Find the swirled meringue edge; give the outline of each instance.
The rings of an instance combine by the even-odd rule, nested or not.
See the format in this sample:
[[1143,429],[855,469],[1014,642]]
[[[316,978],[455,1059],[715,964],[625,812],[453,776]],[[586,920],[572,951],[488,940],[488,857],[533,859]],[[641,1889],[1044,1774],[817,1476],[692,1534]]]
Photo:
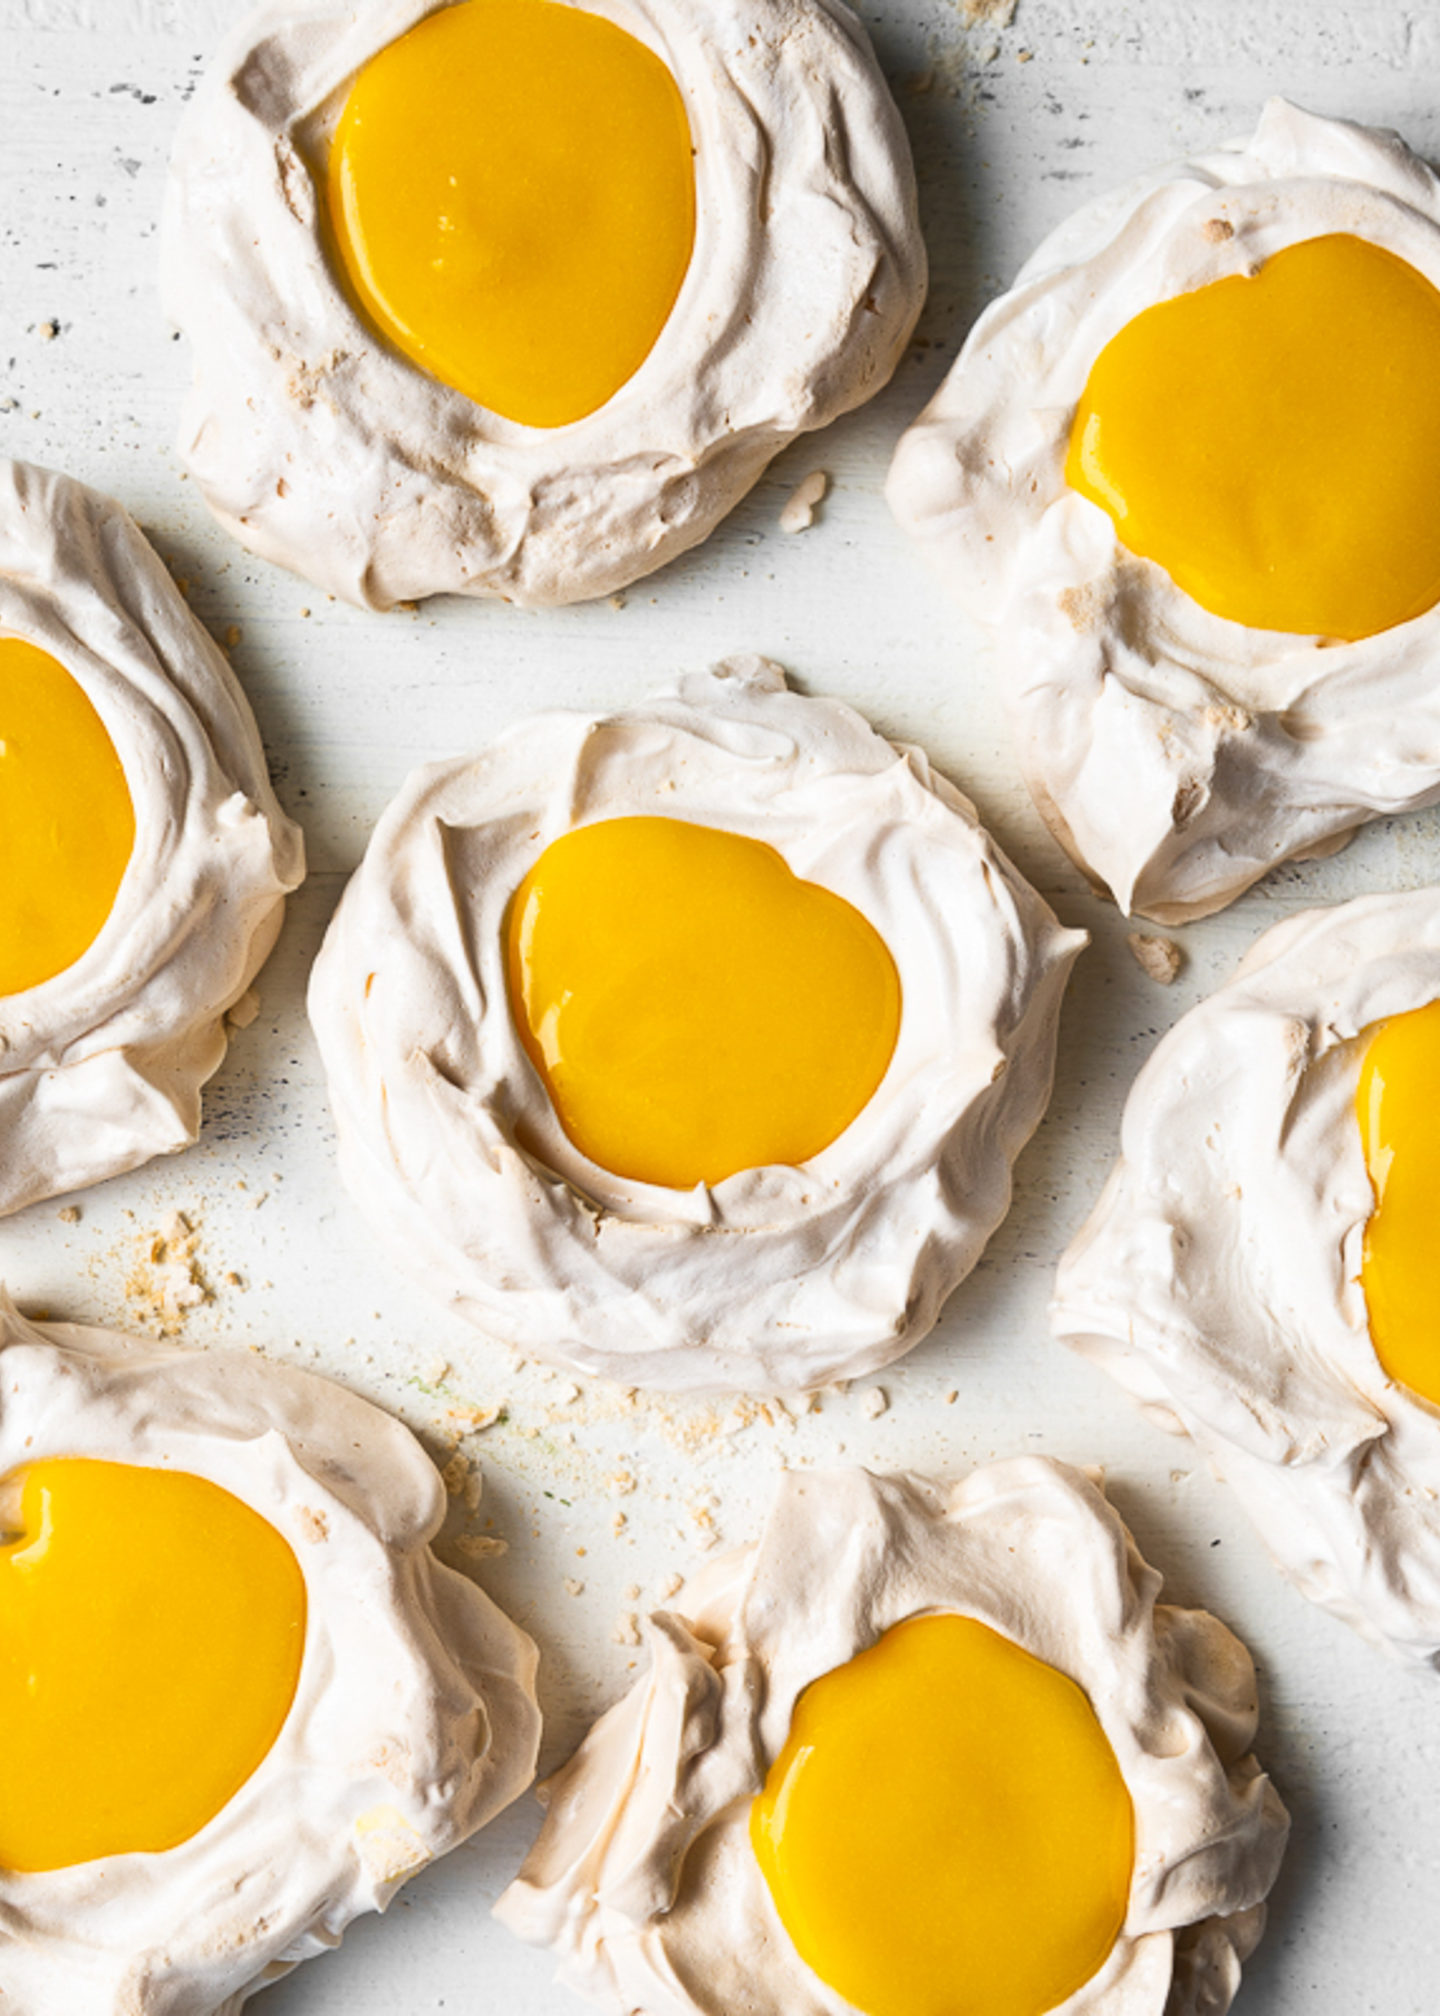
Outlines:
[[[338,1124],[343,1181],[399,1265],[494,1337],[572,1370],[667,1390],[802,1391],[884,1365],[920,1341],[1010,1205],[1010,1164],[1038,1123],[1050,1095],[1060,996],[1085,934],[1066,930],[980,828],[973,807],[914,750],[889,744],[846,706],[788,692],[778,666],[741,658],[610,716],[556,711],[515,725],[479,756],[414,772],[382,820],[336,914],[312,976],[310,1004]],[[882,934],[899,968],[904,1003],[898,1045],[885,1079],[859,1118],[807,1166],[754,1169],[688,1193],[624,1181],[589,1160],[565,1137],[508,1011],[503,926],[510,896],[545,845],[578,823],[640,813],[693,818],[770,842],[797,874],[843,894]]]
[[1160,1427],[1189,1434],[1233,1488],[1284,1573],[1306,1596],[1397,1657],[1440,1666],[1440,1411],[1387,1376],[1374,1351],[1360,1278],[1364,1231],[1374,1204],[1354,1107],[1366,1029],[1440,996],[1440,891],[1424,888],[1305,913],[1260,936],[1231,981],[1183,1018],[1159,1046],[1132,1088],[1122,1121],[1121,1160],[1060,1265],[1051,1313],[1056,1336],[1113,1375]]
[[1253,629],[1206,612],[1155,563],[1126,551],[1107,512],[1066,486],[1063,469],[1073,414],[1096,356],[1117,332],[1153,302],[1257,267],[1283,246],[1332,231],[1354,232],[1388,248],[1440,286],[1440,181],[1394,134],[1316,116],[1272,98],[1251,138],[1145,176],[1083,208],[1037,249],[1008,292],[981,315],[950,374],[898,447],[886,488],[892,508],[970,615],[997,635],[1019,758],[1037,807],[1071,857],[1127,910],[1175,924],[1219,910],[1279,862],[1331,853],[1365,820],[1430,804],[1440,795],[1440,609],[1353,644]]
[[165,313],[192,339],[195,379],[181,418],[180,451],[220,523],[245,546],[352,602],[376,608],[441,592],[500,597],[534,608],[609,594],[703,540],[789,440],[863,403],[885,384],[903,352],[925,296],[926,264],[907,140],[861,22],[838,0],[594,0],[593,9],[648,45],[675,74],[696,144],[697,228],[694,254],[675,309],[641,370],[596,413],[561,429],[533,429],[496,417],[392,352],[360,319],[328,266],[312,169],[355,70],[443,0],[383,0],[361,9],[332,0],[268,0],[232,34],[179,125],[160,235]]
[[571,1761],[542,1788],[549,1816],[517,1879],[496,1903],[496,1915],[521,1938],[557,1952],[562,1980],[608,2009],[655,2016],[856,2016],[794,1952],[748,1842],[748,1808],[786,1739],[795,1703],[805,1685],[862,1652],[904,1617],[937,1609],[976,1617],[1084,1687],[1116,1756],[1135,1807],[1137,1854],[1126,1922],[1104,1967],[1053,2016],[1223,2016],[1260,1932],[1290,1823],[1281,1802],[1249,1751],[1258,1719],[1253,1667],[1242,1645],[1210,1614],[1157,1604],[1161,1576],[1144,1563],[1094,1475],[1037,1456],[982,1467],[947,1492],[915,1476],[878,1477],[859,1469],[786,1474],[758,1545],[710,1565],[690,1583],[690,1615],[656,1613],[647,1624],[650,1670],[593,1728]]
[[127,775],[137,823],[134,851],[110,915],[94,942],[74,965],[39,986],[0,999],[0,1217],[42,1198],[97,1182],[194,1142],[200,1123],[200,1088],[219,1066],[226,1048],[225,1013],[246,990],[279,934],[284,896],[304,879],[304,839],[274,799],[254,717],[223,655],[188,609],[144,536],[118,503],[62,475],[22,463],[0,460],[0,630],[34,643],[60,661],[86,692],[108,731]]
[[401,1424],[333,1383],[236,1350],[196,1351],[79,1325],[27,1322],[0,1288],[0,1476],[51,1455],[171,1467],[204,1476],[249,1504],[289,1541],[306,1575],[307,1652],[294,1705],[275,1745],[249,1781],[199,1834],[169,1852],[120,1855],[42,1875],[0,1872],[0,1970],[8,2016],[227,2016],[302,1960],[334,1948],[359,1912],[383,1910],[406,1878],[477,1831],[532,1781],[539,1732],[533,1643],[475,1586],[430,1553],[446,1504],[438,1472]]

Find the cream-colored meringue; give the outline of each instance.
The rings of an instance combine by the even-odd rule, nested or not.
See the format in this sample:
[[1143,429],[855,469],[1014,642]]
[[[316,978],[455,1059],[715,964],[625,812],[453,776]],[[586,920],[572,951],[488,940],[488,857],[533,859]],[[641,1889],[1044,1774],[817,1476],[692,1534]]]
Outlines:
[[[1040,1120],[1050,1092],[1060,995],[1084,934],[1065,930],[979,827],[973,807],[913,749],[896,749],[846,706],[788,692],[779,667],[744,658],[610,716],[556,711],[515,725],[479,756],[416,771],[383,818],[344,897],[313,972],[310,1010],[328,1073],[345,1183],[400,1265],[495,1337],[568,1369],[668,1389],[809,1389],[886,1364],[921,1339],[1009,1206],[1011,1163]],[[840,893],[880,932],[898,967],[903,1001],[899,1040],[886,1076],[860,1117],[808,1165],[759,1167],[689,1193],[626,1180],[590,1161],[564,1134],[507,1004],[503,924],[513,892],[548,843],[578,824],[646,812],[698,821],[769,842],[798,876]]]
[[1309,1597],[1397,1655],[1440,1665],[1440,1419],[1435,1408],[1386,1375],[1374,1351],[1360,1278],[1364,1230],[1375,1204],[1354,1107],[1368,1027],[1440,996],[1440,891],[1425,888],[1306,913],[1263,934],[1229,983],[1179,1021],[1139,1075],[1124,1110],[1121,1163],[1061,1264],[1052,1313],[1057,1336],[1111,1373],[1161,1427],[1190,1434],[1233,1487],[1286,1575]]
[[284,896],[304,879],[303,839],[274,798],[254,717],[223,655],[187,608],[154,550],[119,504],[62,475],[18,462],[0,461],[0,632],[22,637],[57,658],[81,686],[103,721],[124,768],[137,820],[134,851],[109,918],[82,958],[43,984],[0,999],[0,1214],[111,1176],[194,1142],[200,1125],[200,1088],[219,1066],[226,1048],[225,1012],[243,995],[273,945],[282,921]]
[[200,1833],[168,1852],[119,1855],[44,1874],[0,1873],[0,2001],[8,2016],[234,2016],[249,1995],[336,1944],[355,1915],[384,1908],[407,1877],[473,1834],[531,1782],[538,1743],[534,1645],[479,1589],[430,1553],[447,1501],[437,1470],[400,1423],[334,1384],[242,1351],[195,1351],[77,1325],[26,1322],[0,1289],[0,1476],[50,1456],[173,1467],[211,1480],[262,1514],[290,1544],[305,1573],[307,1640],[297,1695],[278,1740],[256,1772]]
[[1129,911],[1175,923],[1220,909],[1278,862],[1332,852],[1365,820],[1431,803],[1440,795],[1440,609],[1354,644],[1253,629],[1208,613],[1157,565],[1126,551],[1107,512],[1065,485],[1064,466],[1072,417],[1098,352],[1151,304],[1232,274],[1250,273],[1281,247],[1333,231],[1360,235],[1394,252],[1440,286],[1440,181],[1393,134],[1317,117],[1276,98],[1267,104],[1253,138],[1152,174],[1083,208],[1046,241],[976,325],[950,375],[898,448],[887,487],[890,503],[966,610],[997,634],[1020,761],[1038,807],[1067,851]]
[[538,1841],[495,1913],[521,1937],[560,1954],[562,1979],[613,2011],[651,2016],[855,2016],[799,1957],[781,1923],[748,1838],[749,1805],[786,1740],[795,1703],[806,1685],[870,1647],[890,1626],[925,1610],[976,1617],[1076,1681],[1087,1693],[1130,1791],[1136,1822],[1135,1870],[1126,1922],[1104,1967],[1052,2016],[1223,2016],[1258,1937],[1289,1827],[1284,1808],[1249,1750],[1258,1718],[1253,1669],[1243,1646],[1210,1614],[1156,1604],[1161,1576],[1146,1564],[1094,1480],[1049,1458],[1030,1457],[988,1465],[945,1493],[917,1477],[875,1477],[862,1470],[787,1473],[759,1544],[709,1566],[691,1582],[689,1616],[658,1613],[647,1624],[651,1671],[596,1726],[546,1791],[550,1812]]
[[180,124],[162,229],[162,291],[166,312],[193,340],[196,379],[181,421],[181,451],[221,523],[247,547],[351,601],[379,608],[444,590],[542,606],[610,594],[703,540],[787,441],[863,403],[889,379],[921,308],[926,272],[908,144],[862,25],[838,0],[589,0],[671,66],[685,103],[696,148],[697,222],[694,253],[680,296],[656,345],[636,375],[595,414],[560,429],[533,429],[492,415],[395,354],[360,321],[327,262],[312,171],[357,68],[437,6],[440,0],[381,0],[362,8],[332,0],[269,0],[233,34]]

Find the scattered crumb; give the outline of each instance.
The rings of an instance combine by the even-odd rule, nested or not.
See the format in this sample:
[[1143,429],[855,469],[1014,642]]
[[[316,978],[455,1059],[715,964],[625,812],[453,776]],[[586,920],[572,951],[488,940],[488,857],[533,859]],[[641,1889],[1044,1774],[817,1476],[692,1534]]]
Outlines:
[[612,1642],[621,1646],[637,1646],[641,1644],[637,1615],[633,1612],[626,1612],[621,1615],[611,1635]]
[[225,645],[228,650],[232,650],[240,643],[243,633],[240,625],[232,623],[227,627],[225,634]]
[[57,319],[52,318],[38,324],[38,333],[42,341],[54,341],[60,333],[60,325]]
[[944,1394],[944,1404],[948,1406],[956,1403],[958,1399],[958,1390],[953,1389]]
[[473,1559],[495,1558],[507,1554],[509,1543],[498,1536],[462,1534],[456,1537],[454,1544],[455,1550],[463,1556]]
[[878,1387],[870,1388],[863,1396],[860,1403],[862,1415],[869,1420],[877,1419],[887,1411],[889,1404],[888,1397],[884,1390]]
[[607,1480],[607,1488],[614,1496],[627,1496],[633,1494],[637,1487],[637,1480],[630,1470],[621,1470],[612,1474]]
[[667,1601],[674,1597],[684,1586],[685,1578],[682,1574],[672,1571],[660,1585],[657,1593],[660,1601]]
[[564,1581],[565,1593],[572,1598],[576,1598],[583,1594],[585,1586],[584,1581],[568,1576]]
[[612,1532],[617,1536],[623,1532],[628,1523],[627,1515],[622,1511],[617,1510],[614,1514],[612,1520]]
[[779,514],[779,525],[782,532],[792,534],[809,529],[815,520],[816,508],[825,497],[829,487],[829,475],[822,471],[814,471],[805,477],[792,493]]
[[59,1209],[58,1216],[60,1222],[71,1225],[81,1222],[81,1209],[72,1204]]
[[139,1254],[126,1277],[123,1291],[135,1315],[161,1336],[177,1335],[191,1311],[213,1299],[201,1272],[199,1259],[200,1235],[183,1213],[176,1212],[157,1230],[141,1236]]
[[306,1507],[301,1507],[298,1515],[300,1528],[303,1538],[314,1545],[325,1542],[329,1536],[328,1516],[323,1512]]
[[1180,946],[1173,940],[1163,936],[1131,932],[1127,938],[1128,947],[1143,972],[1160,985],[1167,986],[1174,982],[1183,965],[1183,954]]
[[225,1285],[237,1289],[243,1289],[245,1284],[241,1275],[233,1270],[228,1270],[223,1277]]
[[483,1475],[478,1467],[472,1467],[465,1481],[463,1495],[467,1510],[473,1513],[478,1510],[483,1498]]
[[639,1585],[632,1584],[627,1586],[623,1593],[624,1600],[628,1602],[638,1602],[642,1593]]
[[226,1022],[231,1028],[242,1029],[250,1027],[258,1017],[261,1005],[260,998],[255,989],[249,988],[226,1011]]
[[501,1405],[484,1406],[466,1402],[455,1402],[447,1407],[446,1420],[464,1434],[479,1433],[495,1425],[503,1410]]
[[1211,243],[1223,243],[1234,237],[1234,226],[1227,220],[1216,216],[1206,220],[1201,227],[1202,236]]
[[1018,63],[1023,64],[1028,63],[1033,60],[1034,54],[1032,50],[1026,48],[1018,51],[1016,59]]
[[615,593],[608,598],[608,604],[611,609],[618,612],[624,609],[626,605],[626,596],[622,593]]
[[1017,0],[960,0],[960,12],[967,25],[977,25],[982,23],[1001,29],[1009,27],[1013,22],[1017,7]]
[[457,1451],[442,1468],[441,1475],[447,1494],[457,1498],[465,1491],[471,1468],[468,1458]]

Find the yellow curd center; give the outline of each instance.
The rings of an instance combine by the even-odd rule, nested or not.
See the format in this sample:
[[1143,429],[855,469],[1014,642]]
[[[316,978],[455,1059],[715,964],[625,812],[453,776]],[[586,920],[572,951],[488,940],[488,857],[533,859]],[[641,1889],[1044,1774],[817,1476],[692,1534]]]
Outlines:
[[76,962],[96,938],[111,912],[134,846],[135,822],[130,793],[118,754],[96,710],[75,678],[51,655],[22,639],[0,636],[0,996],[20,993],[53,977]]
[[598,409],[634,375],[650,352],[675,303],[694,248],[695,186],[690,132],[683,100],[669,68],[640,41],[597,14],[551,0],[464,0],[430,15],[366,64],[351,89],[330,150],[327,184],[331,228],[358,304],[379,331],[415,364],[499,415],[536,428],[566,425]]
[[802,1164],[830,1144],[863,1109],[885,1074],[897,1039],[901,1002],[899,977],[887,946],[867,920],[842,897],[796,877],[775,849],[746,837],[670,819],[634,816],[577,828],[547,848],[514,895],[506,928],[510,1002],[520,1033],[569,1138],[590,1159],[621,1177],[685,1190],[770,1163]]
[[1095,362],[1074,422],[1066,467],[1068,484],[1109,512],[1125,547],[1158,563],[1190,597],[1217,615],[1257,628],[1354,640],[1415,618],[1440,600],[1440,292],[1410,264],[1361,237],[1333,233],[1279,250],[1254,277],[1230,276],[1145,310],[1120,331]]
[[0,1868],[22,1872],[52,1871],[109,1855],[169,1850],[193,1836],[218,1813],[264,1760],[280,1732],[298,1685],[305,1638],[306,1586],[292,1549],[268,1522],[227,1491],[194,1475],[88,1459],[40,1461],[0,1482],[4,1532],[0,1542]]
[[1440,1241],[1437,1236],[1440,1189],[1440,1007],[1440,1000],[1379,1024],[1367,1045],[1357,1089],[1357,1111],[1365,1157],[1375,1196],[1375,1208],[1366,1228],[1361,1276],[1376,1353],[1389,1376],[1440,1406]]
[[780,1917],[804,1962],[863,2016],[1040,2016],[1064,2001],[1102,1967],[1125,1920],[1134,1854],[1133,1811],[1118,1764],[1086,1696],[1073,1681],[974,1619],[931,1614],[894,1626],[869,1650],[810,1685],[797,1702],[788,1741],[751,1810],[751,1842]]

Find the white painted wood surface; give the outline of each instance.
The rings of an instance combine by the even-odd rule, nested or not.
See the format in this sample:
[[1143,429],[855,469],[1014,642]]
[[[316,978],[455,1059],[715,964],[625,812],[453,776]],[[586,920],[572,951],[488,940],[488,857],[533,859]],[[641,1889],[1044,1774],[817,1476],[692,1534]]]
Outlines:
[[[1082,198],[1156,161],[1248,128],[1267,93],[1400,129],[1421,150],[1440,155],[1440,8],[1370,0],[1022,0],[1012,27],[967,27],[947,0],[864,0],[915,146],[935,278],[919,341],[890,389],[865,412],[791,451],[706,547],[611,606],[539,615],[456,603],[383,618],[352,613],[236,551],[210,525],[170,446],[187,357],[155,306],[154,236],[170,133],[217,36],[238,11],[228,0],[0,0],[0,450],[57,465],[118,495],[143,521],[217,636],[238,625],[233,659],[260,716],[282,798],[308,830],[313,870],[260,987],[264,1005],[210,1089],[203,1141],[189,1154],[83,1197],[77,1225],[46,1204],[0,1226],[0,1269],[27,1307],[81,1320],[133,1321],[126,1283],[149,1236],[177,1209],[194,1221],[213,1298],[184,1323],[192,1344],[232,1339],[329,1372],[392,1407],[442,1447],[444,1398],[425,1391],[443,1360],[454,1393],[509,1405],[506,1422],[466,1445],[484,1461],[484,1508],[510,1552],[476,1572],[541,1641],[550,1762],[627,1682],[636,1653],[613,1639],[618,1622],[693,1558],[702,1503],[727,1543],[753,1534],[778,1466],[838,1459],[952,1475],[989,1456],[1033,1448],[1107,1466],[1115,1498],[1177,1599],[1208,1604],[1246,1638],[1262,1670],[1262,1753],[1296,1817],[1291,1853],[1239,2006],[1251,2016],[1431,2016],[1440,1957],[1440,1682],[1392,1668],[1280,1584],[1231,1501],[1190,1452],[1143,1425],[1107,1383],[1049,1343],[1042,1318],[1054,1261],[1109,1165],[1123,1092],[1160,1031],[1229,969],[1260,929],[1306,903],[1422,881],[1440,872],[1440,822],[1430,816],[1374,827],[1335,862],[1281,873],[1221,917],[1183,932],[1187,970],[1168,993],[1143,977],[1124,948],[1125,923],[1086,894],[1031,812],[1007,749],[996,693],[1005,671],[946,605],[889,520],[878,489],[895,437],[938,379],[970,321],[1043,233]],[[846,697],[889,733],[918,741],[974,795],[995,832],[1064,915],[1095,933],[1067,1001],[1055,1104],[1019,1169],[1016,1207],[930,1341],[880,1383],[891,1404],[872,1422],[857,1391],[796,1422],[762,1420],[727,1438],[695,1431],[703,1409],[627,1409],[600,1388],[558,1407],[565,1386],[514,1365],[419,1300],[378,1257],[333,1177],[330,1127],[302,998],[310,958],[371,824],[412,763],[471,747],[537,704],[618,701],[737,648],[770,652],[809,687]],[[564,2011],[572,1999],[486,1915],[537,1823],[528,1799],[478,1841],[414,1883],[393,1910],[260,2001],[265,2016]],[[795,483],[816,468],[833,480],[812,530],[786,538],[777,518]],[[641,1488],[617,1499],[605,1480],[625,1468]]]

